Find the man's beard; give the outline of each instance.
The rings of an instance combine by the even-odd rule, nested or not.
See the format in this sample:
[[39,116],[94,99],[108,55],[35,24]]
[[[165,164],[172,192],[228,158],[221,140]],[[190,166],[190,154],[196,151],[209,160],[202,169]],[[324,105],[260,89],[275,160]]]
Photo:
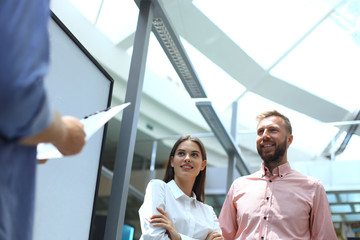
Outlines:
[[278,145],[276,145],[275,151],[271,152],[268,152],[264,153],[263,148],[257,147],[257,150],[260,156],[265,163],[279,163],[282,161],[282,157],[283,157],[286,151],[287,148],[286,137],[283,142]]

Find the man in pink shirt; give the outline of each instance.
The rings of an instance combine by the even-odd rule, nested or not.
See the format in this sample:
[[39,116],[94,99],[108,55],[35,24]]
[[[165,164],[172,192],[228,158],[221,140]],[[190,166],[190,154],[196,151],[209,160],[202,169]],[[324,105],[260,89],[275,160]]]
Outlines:
[[222,208],[219,218],[221,228],[225,240],[250,240],[255,239],[264,240],[281,239],[288,240],[292,239],[321,240],[338,240],[333,225],[328,201],[324,188],[319,180],[304,175],[291,169],[290,165],[287,160],[287,150],[293,140],[292,129],[289,119],[275,110],[262,113],[258,116],[257,137],[256,143],[258,152],[263,162],[260,170],[250,175],[241,177],[235,180],[230,188]]

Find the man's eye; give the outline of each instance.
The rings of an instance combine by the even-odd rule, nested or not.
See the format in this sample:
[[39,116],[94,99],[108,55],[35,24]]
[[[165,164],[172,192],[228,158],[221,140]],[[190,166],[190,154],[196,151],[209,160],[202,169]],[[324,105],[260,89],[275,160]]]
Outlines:
[[264,131],[263,130],[259,130],[257,133],[258,135],[262,135]]

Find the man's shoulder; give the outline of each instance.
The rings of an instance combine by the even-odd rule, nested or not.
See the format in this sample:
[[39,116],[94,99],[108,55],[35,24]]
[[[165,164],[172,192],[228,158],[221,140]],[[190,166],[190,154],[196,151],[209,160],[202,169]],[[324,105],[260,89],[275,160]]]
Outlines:
[[248,175],[241,176],[236,179],[235,179],[233,183],[238,184],[244,183],[252,180],[261,178],[262,174],[260,170],[258,171],[257,171]]
[[307,175],[304,174],[298,171],[294,170],[292,170],[291,173],[293,178],[295,178],[305,182],[311,185],[321,185],[322,187],[322,184],[320,180],[314,177]]

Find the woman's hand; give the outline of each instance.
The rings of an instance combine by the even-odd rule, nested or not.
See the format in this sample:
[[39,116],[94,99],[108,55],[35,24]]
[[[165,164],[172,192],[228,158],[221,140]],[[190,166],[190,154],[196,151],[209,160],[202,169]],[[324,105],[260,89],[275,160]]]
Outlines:
[[175,229],[172,222],[171,221],[168,217],[166,212],[162,209],[158,207],[156,209],[161,213],[159,214],[154,214],[154,215],[150,217],[150,223],[152,223],[154,227],[155,226],[161,227],[165,229],[166,229],[166,233],[167,233],[171,240],[181,240],[181,236],[180,235]]
[[211,234],[210,232],[206,238],[206,240],[222,240],[223,238],[223,236],[219,233],[215,232],[211,232]]

